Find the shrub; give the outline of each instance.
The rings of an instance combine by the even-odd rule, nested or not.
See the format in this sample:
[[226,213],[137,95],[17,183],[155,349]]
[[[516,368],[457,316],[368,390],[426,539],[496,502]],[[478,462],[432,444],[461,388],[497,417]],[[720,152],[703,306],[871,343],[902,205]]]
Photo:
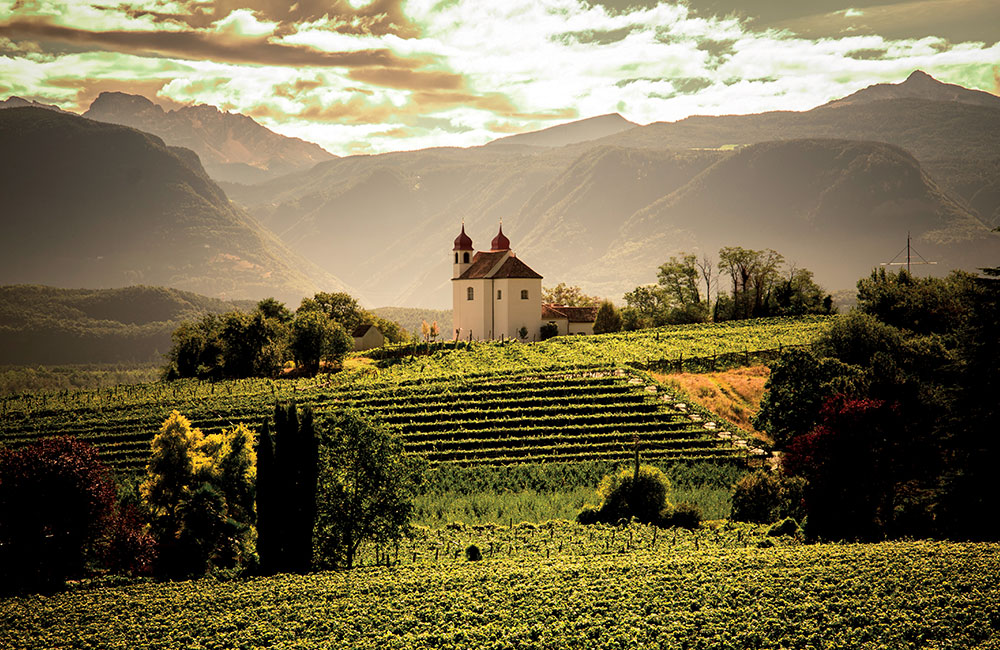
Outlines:
[[765,470],[759,470],[740,479],[734,487],[731,519],[754,523],[771,523],[783,517],[802,517],[802,495],[805,482],[802,478],[782,476]]
[[664,525],[671,527],[679,527],[691,530],[699,527],[703,517],[700,509],[694,504],[687,502],[680,502],[673,510],[663,521]]
[[545,340],[553,337],[558,335],[558,326],[554,323],[547,323],[541,326],[540,331],[540,339]]
[[607,475],[602,479],[598,487],[598,492],[602,499],[602,504],[595,515],[588,512],[592,507],[585,508],[578,516],[586,519],[596,516],[596,521],[610,523],[633,518],[645,523],[655,523],[661,521],[661,511],[672,509],[667,498],[670,490],[669,480],[658,468],[642,464],[638,469],[625,467],[616,473]]
[[768,537],[785,536],[795,536],[802,531],[796,520],[790,517],[786,517],[781,521],[776,523],[769,527],[766,534]]
[[0,589],[8,591],[54,588],[61,586],[68,577],[83,575],[88,562],[97,557],[99,543],[115,506],[115,488],[108,469],[100,462],[97,450],[92,446],[69,437],[58,437],[35,442],[18,449],[0,448]]
[[591,525],[600,522],[600,508],[591,505],[587,505],[579,512],[576,518],[577,522],[583,525]]
[[465,550],[465,556],[468,561],[478,561],[482,560],[482,554],[479,548],[474,544],[470,544]]

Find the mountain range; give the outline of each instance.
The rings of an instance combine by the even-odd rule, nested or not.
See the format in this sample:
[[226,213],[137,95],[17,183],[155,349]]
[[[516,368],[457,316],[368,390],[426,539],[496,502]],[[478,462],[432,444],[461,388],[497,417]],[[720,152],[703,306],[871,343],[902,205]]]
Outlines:
[[[292,301],[318,287],[327,291],[346,287],[368,305],[450,307],[450,248],[463,220],[478,249],[486,248],[501,221],[519,257],[544,276],[547,287],[562,281],[616,300],[637,284],[654,281],[657,266],[681,251],[713,257],[722,245],[777,249],[793,266],[809,268],[829,291],[846,290],[879,263],[889,261],[911,234],[917,252],[940,263],[923,273],[998,264],[1000,252],[1000,190],[1000,97],[939,82],[919,71],[900,84],[879,84],[808,111],[689,118],[638,127],[616,113],[500,139],[482,147],[448,148],[327,159],[257,183],[212,183],[191,151],[167,146],[158,138],[76,117],[28,107],[0,112],[0,138],[21,131],[3,127],[8,112],[39,123],[5,162],[13,168],[31,162],[34,172],[14,168],[15,180],[0,181],[26,216],[13,234],[46,256],[27,255],[15,244],[0,271],[7,282],[43,282],[60,286],[113,286],[139,281],[188,288],[217,297],[260,297],[267,292]],[[106,94],[85,115],[105,119],[183,123],[198,117],[199,130],[176,129],[171,145],[182,136],[198,151],[226,149],[213,143],[233,141],[233,116],[205,106],[167,112],[143,98]],[[46,121],[70,119],[87,139],[46,136]],[[138,150],[123,155],[111,142],[127,133],[143,139],[141,166]],[[149,252],[171,237],[176,260]],[[246,146],[247,152],[266,160],[270,145]],[[206,259],[231,262],[226,272]],[[66,242],[76,239],[87,245],[71,250]],[[61,159],[45,170],[45,157]]]
[[207,175],[193,151],[165,145],[159,137],[126,127],[93,121],[73,114],[30,107],[0,110],[0,194],[3,198],[4,217],[0,225],[0,281],[6,284],[32,283],[66,287],[104,288],[141,284],[164,285],[223,298],[258,298],[269,294],[293,302],[318,289],[334,290],[346,288],[339,280],[289,250],[280,240],[233,204]]
[[208,105],[191,105],[168,111],[144,97],[117,92],[102,92],[82,116],[99,121],[128,126],[159,136],[170,145],[185,147],[197,153],[209,175],[217,181],[253,183],[310,167],[319,162],[336,157],[313,143],[276,134],[247,116],[225,112]]

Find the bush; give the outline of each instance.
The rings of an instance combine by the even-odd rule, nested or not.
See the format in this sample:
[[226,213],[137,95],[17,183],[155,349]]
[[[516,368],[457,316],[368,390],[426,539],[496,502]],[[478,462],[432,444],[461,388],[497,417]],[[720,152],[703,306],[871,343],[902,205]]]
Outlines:
[[576,518],[577,522],[583,525],[591,525],[600,522],[600,510],[598,507],[587,505],[579,512]]
[[595,515],[593,507],[589,506],[578,515],[578,521],[594,519],[591,523],[603,522],[612,523],[633,518],[644,523],[656,523],[661,521],[661,513],[672,508],[667,498],[670,491],[669,479],[658,468],[648,465],[643,465],[638,468],[637,481],[635,468],[624,468],[616,473],[606,475],[601,481],[598,487],[598,493],[602,500],[602,504]]
[[802,495],[805,481],[800,478],[783,476],[764,470],[759,470],[740,479],[734,487],[731,518],[736,521],[742,521],[754,523],[772,523],[783,517],[802,517]]
[[545,340],[554,337],[558,335],[558,326],[554,323],[547,323],[541,326],[540,331],[540,339]]
[[662,524],[667,527],[679,527],[691,530],[699,527],[703,517],[700,509],[694,504],[687,502],[681,502],[669,513],[664,513],[665,517],[662,520]]
[[790,517],[786,517],[785,519],[770,526],[766,533],[767,537],[786,536],[797,536],[802,530],[796,520]]
[[468,561],[478,561],[482,560],[482,554],[479,548],[474,544],[470,544],[465,550],[465,556]]
[[109,470],[100,462],[97,450],[92,446],[69,437],[59,437],[35,442],[18,449],[0,448],[0,590],[9,591],[60,588],[67,578],[83,575],[89,562],[97,558],[99,544],[115,507],[115,489]]

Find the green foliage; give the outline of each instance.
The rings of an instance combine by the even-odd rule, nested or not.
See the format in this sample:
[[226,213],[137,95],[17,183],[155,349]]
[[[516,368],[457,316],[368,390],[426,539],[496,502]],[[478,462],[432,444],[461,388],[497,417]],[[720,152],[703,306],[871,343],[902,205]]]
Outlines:
[[[802,545],[788,537],[766,538],[762,530],[744,525],[665,532],[650,526],[605,527],[552,522],[535,528],[499,526],[417,531],[388,556],[395,567],[371,567],[345,576],[334,572],[228,582],[212,578],[186,582],[93,586],[42,598],[11,598],[0,601],[0,646],[28,650],[50,648],[64,638],[86,647],[184,647],[196,634],[200,644],[219,647],[384,648],[390,635],[400,646],[435,648],[539,647],[796,648],[814,647],[919,649],[988,647],[995,634],[996,605],[1000,600],[1000,549],[997,545],[930,542]],[[468,562],[461,552],[471,543],[481,548],[483,562]],[[756,548],[763,538],[774,541],[771,548]],[[128,602],[128,615],[119,614],[122,602]],[[365,564],[375,564],[374,549]]]
[[465,556],[468,561],[482,561],[482,555],[481,551],[478,546],[474,544],[470,544],[465,550]]
[[382,545],[399,540],[409,521],[412,510],[411,498],[419,482],[422,465],[404,455],[402,441],[388,428],[365,418],[359,412],[345,411],[328,417],[319,423],[320,442],[318,451],[317,508],[314,551],[318,565],[351,568],[361,545],[367,542]]
[[797,536],[802,534],[802,530],[797,521],[791,517],[787,517],[769,527],[766,534],[770,537],[787,536]]
[[622,318],[613,304],[608,301],[604,301],[601,305],[596,315],[594,326],[594,334],[612,333],[621,331],[622,327]]
[[540,339],[543,341],[550,339],[558,335],[558,326],[554,323],[545,323],[540,328]]
[[803,492],[805,481],[799,477],[788,477],[770,471],[760,470],[744,476],[735,484],[733,489],[731,518],[736,521],[743,521],[755,523],[770,523],[785,517],[802,517],[804,513],[802,507]]
[[321,361],[329,363],[339,362],[352,347],[353,341],[338,322],[331,320],[319,311],[301,311],[296,314],[291,326],[291,338],[290,347],[296,362],[314,374],[319,370]]
[[610,522],[633,518],[645,523],[654,523],[660,521],[663,511],[672,507],[668,499],[670,492],[670,484],[665,474],[656,467],[649,465],[640,465],[637,469],[625,467],[615,473],[609,474],[602,479],[597,490],[601,503],[599,510],[599,521]]
[[203,574],[210,566],[235,566],[251,560],[254,553],[254,487],[256,468],[253,434],[243,425],[206,436],[177,411],[173,411],[154,438],[144,481],[140,487],[143,504],[151,516],[151,530],[159,548],[159,572],[171,575]]
[[94,447],[67,437],[45,439],[17,449],[0,448],[0,592],[57,588],[68,578],[82,576],[88,561],[97,560],[101,540],[114,511],[115,489],[109,470],[101,463]]
[[834,394],[850,389],[852,381],[857,381],[859,373],[836,359],[818,356],[811,351],[798,348],[788,348],[782,352],[777,361],[772,364],[771,373],[765,386],[766,391],[761,401],[760,409],[753,419],[754,427],[770,435],[776,447],[784,448],[797,436],[807,433],[816,425],[821,405]]
[[703,517],[702,510],[696,505],[687,501],[679,503],[672,508],[667,508],[661,517],[660,524],[669,527],[678,527],[693,530],[698,528],[701,524]]

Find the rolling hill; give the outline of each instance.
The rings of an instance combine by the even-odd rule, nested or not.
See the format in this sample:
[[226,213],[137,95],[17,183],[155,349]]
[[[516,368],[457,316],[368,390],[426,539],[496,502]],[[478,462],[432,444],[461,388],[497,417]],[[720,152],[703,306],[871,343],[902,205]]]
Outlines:
[[0,283],[39,283],[62,287],[120,287],[142,283],[174,287],[224,299],[274,297],[293,303],[318,290],[345,290],[340,281],[301,258],[229,201],[224,193],[205,173],[193,151],[166,146],[160,138],[128,128],[29,106],[0,111],[0,188],[5,216],[0,227]]
[[197,153],[209,175],[217,181],[254,183],[298,170],[306,169],[317,163],[336,158],[316,144],[276,134],[245,115],[224,112],[213,106],[205,105],[188,106],[168,111],[144,97],[117,92],[106,92],[100,94],[83,115],[89,119],[128,126],[159,136],[169,145],[189,148]]
[[162,355],[171,347],[171,334],[182,321],[196,319],[208,313],[220,313],[248,306],[165,287],[136,286],[117,289],[65,289],[36,285],[0,286],[0,364],[31,364],[148,362],[163,363]]

